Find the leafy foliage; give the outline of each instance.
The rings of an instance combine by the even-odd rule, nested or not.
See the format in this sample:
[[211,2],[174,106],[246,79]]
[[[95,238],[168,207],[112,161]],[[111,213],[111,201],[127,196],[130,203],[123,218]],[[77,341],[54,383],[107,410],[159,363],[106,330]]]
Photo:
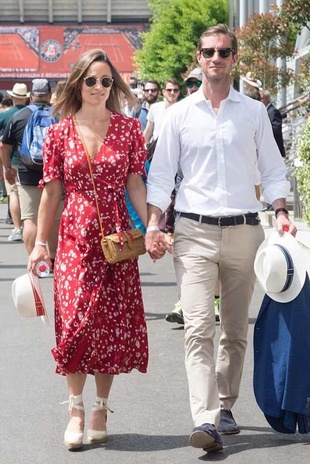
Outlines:
[[149,0],[149,6],[152,12],[151,26],[149,31],[142,34],[141,38],[142,42],[142,49],[135,52],[135,62],[141,79],[155,78],[162,83],[167,79],[174,77],[180,79],[182,75],[195,60],[195,52],[197,41],[204,30],[211,26],[222,22],[226,23],[228,18],[227,4],[227,0]]
[[303,206],[303,216],[309,226],[310,224],[310,163],[310,119],[309,119],[302,136],[300,140],[299,149],[299,157],[300,165],[296,167],[295,174],[298,184],[298,188],[300,196]]
[[285,23],[282,18],[278,13],[278,9],[275,7],[273,12],[262,14],[255,13],[249,19],[245,26],[236,32],[239,44],[239,63],[235,70],[236,75],[245,75],[248,71],[252,72],[254,76],[262,81],[263,87],[275,93],[280,86],[285,86],[289,84],[293,78],[292,71],[279,68],[276,63],[278,58],[286,59],[294,54],[294,46],[296,38],[296,27],[292,24]]
[[285,0],[282,6],[280,14],[281,17],[286,24],[290,24],[292,23],[296,25],[298,29],[298,33],[302,28],[302,27],[306,27],[310,29],[307,23],[310,22],[310,0]]

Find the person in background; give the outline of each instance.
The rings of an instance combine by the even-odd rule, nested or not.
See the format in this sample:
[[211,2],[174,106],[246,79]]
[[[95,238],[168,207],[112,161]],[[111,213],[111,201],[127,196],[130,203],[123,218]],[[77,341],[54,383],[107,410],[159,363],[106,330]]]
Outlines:
[[180,95],[180,84],[176,79],[172,78],[167,80],[164,84],[163,94],[164,98],[163,101],[157,102],[152,105],[149,112],[147,116],[147,124],[145,129],[143,133],[145,140],[146,145],[152,141],[152,140],[156,141],[161,128],[163,122],[165,118],[167,109],[169,109],[172,105],[176,103]]
[[[7,181],[12,184],[17,183],[18,194],[20,203],[21,219],[23,226],[23,238],[25,247],[28,255],[32,252],[35,244],[35,239],[37,231],[37,224],[38,210],[42,192],[42,189],[38,187],[43,174],[43,167],[35,170],[31,167],[26,166],[21,160],[20,155],[20,151],[23,137],[23,133],[28,121],[32,114],[32,109],[26,106],[13,115],[5,128],[2,140],[1,155]],[[45,79],[33,79],[30,97],[31,103],[39,108],[43,107],[46,108],[50,107],[51,89],[49,82]],[[48,242],[50,256],[53,262],[55,257],[58,239],[59,220],[61,213],[61,204]],[[12,153],[16,153],[18,158],[18,171],[16,177],[16,171],[12,168],[11,157]]]
[[246,87],[244,94],[258,101],[261,101],[261,95],[259,89],[255,87],[248,87],[247,89]]
[[271,96],[270,92],[266,90],[262,90],[260,93],[261,97],[261,101],[263,102],[266,107],[269,118],[272,126],[273,134],[281,154],[284,159],[285,155],[285,150],[283,138],[282,127],[283,120],[282,116],[280,112],[271,102]]
[[202,69],[199,67],[197,67],[192,70],[184,80],[186,91],[187,96],[192,94],[196,92],[200,87],[202,83]]
[[260,92],[262,89],[262,82],[254,77],[252,72],[247,72],[246,76],[242,76],[241,78],[243,82],[244,88],[244,93],[246,93],[248,89],[252,89],[254,88],[259,90]]
[[124,102],[122,108],[122,110],[123,114],[129,117],[136,117],[136,119],[139,115],[141,105],[140,100],[138,97],[138,95],[141,99],[141,93],[143,96],[143,92],[141,89],[135,88],[137,89],[130,89],[133,96],[134,102],[131,99],[130,101],[125,97],[123,98]]
[[56,373],[66,377],[69,399],[69,422],[64,435],[64,442],[69,449],[82,448],[84,439],[84,414],[83,391],[87,376],[94,375],[96,392],[86,437],[89,443],[104,443],[107,439],[107,423],[108,399],[114,376],[136,369],[143,373],[147,371],[148,357],[148,341],[137,258],[122,261],[112,265],[107,262],[101,248],[101,223],[104,235],[130,229],[130,223],[124,195],[125,187],[135,209],[145,225],[147,213],[146,204],[146,188],[142,178],[146,156],[143,136],[138,119],[125,117],[121,112],[124,95],[131,102],[133,97],[128,86],[123,80],[105,52],[99,49],[91,49],[81,55],[72,69],[65,88],[54,109],[55,114],[61,114],[60,122],[50,127],[44,146],[44,165],[43,182],[45,186],[41,197],[35,246],[29,258],[28,268],[34,272],[38,262],[44,260],[49,261],[46,245],[61,197],[63,183],[66,192],[65,203],[61,219],[59,243],[54,272],[55,284],[54,291],[56,346],[52,350],[56,365]]
[[153,104],[157,102],[160,94],[160,86],[158,81],[152,79],[146,81],[143,92],[144,94],[144,100],[141,106],[138,118],[140,122],[142,130],[143,131],[145,130],[147,123],[147,117],[150,109]]
[[129,85],[131,89],[136,89],[138,86],[138,79],[134,76],[132,75],[130,78],[130,83]]
[[13,104],[13,101],[11,97],[6,97],[4,98],[3,98],[0,104],[0,115],[3,112],[7,111],[8,109],[12,108]]
[[58,81],[52,94],[50,102],[53,105],[59,100],[66,85],[67,80],[62,80]]
[[[7,241],[22,241],[23,237],[22,226],[19,195],[16,181],[11,184],[5,179],[5,182],[8,199],[9,216],[11,217],[14,227],[9,236]],[[14,105],[10,107],[0,115],[0,127],[1,139],[3,135],[5,128],[13,115],[26,106],[30,93],[28,92],[26,84],[22,83],[15,83],[12,89],[7,91],[9,98]],[[16,179],[18,167],[18,152],[14,149],[11,154],[10,162]],[[0,142],[0,155],[2,158],[2,145]]]
[[[218,24],[205,31],[197,43],[196,58],[203,71],[203,81],[199,90],[176,104],[168,112],[158,140],[147,183],[148,223],[145,246],[153,259],[160,259],[165,251],[172,252],[172,246],[158,226],[160,217],[170,203],[170,195],[175,185],[175,176],[180,166],[183,177],[176,199],[176,216],[173,248],[174,262],[185,322],[185,360],[189,389],[190,404],[194,427],[190,437],[190,445],[210,453],[223,449],[221,434],[235,434],[241,431],[231,411],[238,397],[247,343],[248,312],[255,282],[254,261],[257,250],[264,238],[264,232],[257,212],[263,207],[256,197],[254,186],[258,165],[264,196],[274,207],[278,232],[281,236],[286,228],[290,234],[296,235],[296,226],[290,221],[285,200],[289,190],[289,183],[286,178],[287,170],[274,139],[266,110],[261,103],[245,96],[231,87],[231,71],[238,61],[238,49],[236,36],[226,25]],[[214,357],[215,322],[214,315],[214,294],[219,280],[221,293],[221,334],[216,356]]]

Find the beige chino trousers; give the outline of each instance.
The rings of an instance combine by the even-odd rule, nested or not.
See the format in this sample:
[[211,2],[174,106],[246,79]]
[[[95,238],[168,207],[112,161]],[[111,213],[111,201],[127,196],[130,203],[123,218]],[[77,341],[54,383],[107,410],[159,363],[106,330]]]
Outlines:
[[[203,224],[183,217],[176,219],[174,239],[174,263],[177,280],[180,290],[185,326],[185,363],[189,388],[190,404],[194,425],[198,426],[207,423],[218,425],[220,408],[231,409],[238,397],[247,343],[248,321],[248,311],[254,288],[255,279],[254,268],[254,261],[257,249],[264,239],[264,232],[261,226],[242,225],[226,227]],[[214,353],[215,319],[214,314],[214,294],[219,279],[221,294],[221,333],[217,353]]]

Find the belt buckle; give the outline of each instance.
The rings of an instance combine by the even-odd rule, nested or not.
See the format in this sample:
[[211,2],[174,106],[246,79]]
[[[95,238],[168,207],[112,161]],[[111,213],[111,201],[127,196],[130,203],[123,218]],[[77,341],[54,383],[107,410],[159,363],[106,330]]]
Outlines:
[[225,227],[225,226],[221,224],[221,220],[226,218],[224,217],[218,217],[218,226],[221,227]]

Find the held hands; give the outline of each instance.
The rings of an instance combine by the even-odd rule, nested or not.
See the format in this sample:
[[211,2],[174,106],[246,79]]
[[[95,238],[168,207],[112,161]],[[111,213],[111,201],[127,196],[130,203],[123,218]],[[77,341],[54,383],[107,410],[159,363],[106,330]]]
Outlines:
[[165,254],[167,250],[171,254],[173,249],[171,237],[169,235],[162,232],[158,229],[154,229],[156,230],[151,230],[146,232],[145,241],[146,249],[150,256],[154,262],[158,259],[161,259]]

